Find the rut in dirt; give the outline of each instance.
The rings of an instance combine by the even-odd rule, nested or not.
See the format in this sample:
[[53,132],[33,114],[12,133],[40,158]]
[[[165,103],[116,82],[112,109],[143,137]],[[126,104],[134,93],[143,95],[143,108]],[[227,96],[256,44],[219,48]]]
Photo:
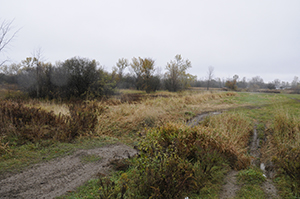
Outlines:
[[[262,184],[262,188],[264,191],[268,199],[275,198],[280,198],[279,196],[276,188],[273,184],[272,180],[271,180],[274,176],[274,171],[271,171],[265,170],[265,164],[259,161],[262,155],[260,149],[260,140],[258,137],[257,128],[255,124],[253,131],[251,142],[249,146],[249,150],[250,154],[253,158],[250,165],[259,167],[264,173],[266,177],[266,181]],[[238,171],[232,170],[227,173],[227,174],[224,179],[224,184],[221,191],[220,196],[221,199],[231,198],[235,198],[237,192],[241,187],[237,182],[237,177]],[[214,112],[206,112],[198,115],[190,120],[187,124],[192,127],[197,125],[207,117],[213,116],[215,115],[222,114],[222,112],[220,111],[216,111]],[[259,108],[257,107],[250,107],[253,108]]]
[[[110,145],[99,148],[87,150],[79,150],[72,155],[47,162],[35,165],[31,168],[18,174],[0,180],[0,198],[22,198],[26,199],[41,198],[53,198],[64,194],[69,191],[74,191],[79,186],[94,177],[99,173],[108,174],[110,171],[110,162],[114,160],[122,159],[131,157],[137,154],[137,151],[126,145],[122,144],[113,144],[115,145]],[[82,158],[90,155],[95,155],[101,157],[99,161],[95,162],[85,163],[82,162]]]
[[278,194],[277,190],[272,181],[272,179],[274,176],[274,172],[265,169],[265,163],[259,161],[262,156],[260,148],[259,150],[260,144],[260,140],[258,137],[258,135],[256,125],[255,126],[253,132],[253,137],[250,146],[250,155],[255,158],[251,161],[251,163],[252,165],[260,168],[263,172],[265,177],[266,177],[266,181],[262,184],[262,188],[264,191],[268,199],[271,199],[280,198]]

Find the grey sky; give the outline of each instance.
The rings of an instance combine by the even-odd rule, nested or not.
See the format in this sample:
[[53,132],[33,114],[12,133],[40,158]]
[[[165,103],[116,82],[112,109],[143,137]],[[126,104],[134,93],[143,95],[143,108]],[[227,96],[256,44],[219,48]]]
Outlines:
[[300,0],[186,0],[182,1],[170,0],[84,0],[0,0],[0,20],[10,20],[15,19],[13,25],[15,29],[22,28],[10,46],[5,52],[5,56],[9,56],[13,61],[17,63],[29,56],[34,49],[42,48],[44,56],[48,62],[62,61],[77,56],[95,59],[109,71],[119,58],[148,57],[156,59],[156,65],[164,70],[166,63],[173,59],[176,54],[180,54],[192,62],[192,68],[188,70],[200,79],[207,76],[208,66],[214,66],[215,77],[228,78],[236,74],[249,79],[255,76],[260,76],[267,82],[272,81],[276,78],[291,82],[294,76],[300,76]]

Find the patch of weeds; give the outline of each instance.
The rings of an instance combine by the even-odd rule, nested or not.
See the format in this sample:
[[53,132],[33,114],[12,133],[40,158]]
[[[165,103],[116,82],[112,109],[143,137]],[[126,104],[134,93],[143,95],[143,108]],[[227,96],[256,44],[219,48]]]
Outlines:
[[98,179],[92,179],[83,185],[79,187],[78,187],[76,191],[67,191],[69,192],[65,195],[56,198],[59,199],[79,199],[83,198],[90,199],[99,198],[99,184]]
[[105,176],[104,174],[98,173],[97,178],[98,179],[92,179],[83,185],[79,187],[74,191],[71,192],[71,191],[64,195],[59,197],[56,198],[58,199],[78,199],[85,198],[92,199],[96,198],[105,199],[120,199],[124,198],[124,195],[127,189],[127,184],[128,180],[127,173],[120,172],[116,172],[111,176]]
[[119,171],[124,171],[124,172],[128,170],[131,164],[130,160],[126,159],[114,159],[116,160],[112,160],[110,163],[113,167],[114,170]]
[[249,169],[240,171],[237,176],[238,178],[239,183],[247,184],[251,185],[258,184],[262,184],[266,179],[261,170],[257,168],[251,168]]
[[249,169],[240,171],[237,176],[238,180],[238,184],[239,183],[243,185],[239,191],[237,193],[237,198],[243,198],[247,199],[254,198],[252,199],[257,198],[261,199],[266,198],[266,197],[262,188],[261,189],[261,185],[266,179],[263,173],[260,169],[254,167]]
[[264,123],[259,123],[256,128],[257,129],[258,137],[260,140],[264,140],[265,136],[265,132],[264,134],[265,130],[265,126]]
[[259,185],[255,185],[255,184],[253,185],[245,185],[238,191],[237,196],[236,198],[247,199],[265,199],[266,197],[264,192]]
[[81,157],[80,158],[81,162],[84,163],[88,163],[100,161],[102,158],[102,157],[92,154],[90,155],[85,155]]
[[[222,186],[222,179],[224,178],[225,174],[226,173],[222,174],[217,174],[213,177],[219,176],[217,177],[221,177],[223,178],[217,181],[212,180],[212,181],[207,183],[207,185],[206,185],[200,190],[198,194],[187,195],[191,199],[218,199],[220,198],[220,194],[219,196]],[[226,170],[227,171],[225,168],[224,171]]]
[[188,112],[185,112],[186,117],[187,116],[194,117],[196,114],[190,111],[186,111]]
[[293,199],[298,199],[300,198],[300,194],[298,193],[297,193],[299,185],[292,179],[288,175],[284,175],[282,169],[280,169],[278,174],[274,180],[274,181],[277,185],[278,190],[280,195],[282,198]]
[[145,116],[144,122],[144,126],[147,127],[154,127],[156,122],[156,121],[155,117],[151,116],[147,116],[146,118]]

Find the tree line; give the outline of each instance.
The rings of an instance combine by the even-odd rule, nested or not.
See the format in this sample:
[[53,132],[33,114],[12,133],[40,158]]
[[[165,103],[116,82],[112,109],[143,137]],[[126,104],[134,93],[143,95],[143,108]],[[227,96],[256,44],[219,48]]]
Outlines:
[[[42,62],[39,56],[28,57],[17,64],[5,65],[1,66],[0,83],[17,84],[21,90],[28,93],[32,97],[53,99],[58,98],[69,99],[73,98],[104,97],[114,94],[115,88],[133,88],[146,91],[147,93],[162,89],[164,89],[175,92],[186,88],[190,86],[192,82],[196,80],[196,76],[187,73],[187,69],[191,67],[191,62],[187,59],[183,59],[181,55],[176,55],[174,59],[167,63],[166,67],[166,71],[164,75],[155,74],[155,61],[150,58],[145,58],[137,57],[132,58],[131,62],[124,58],[118,60],[111,73],[104,70],[102,66],[96,60],[92,60],[87,58],[75,57],[66,60],[62,62],[56,62],[55,64]],[[131,72],[126,74],[123,71],[128,67]]]
[[[119,59],[111,72],[105,71],[101,65],[95,60],[91,60],[87,58],[75,57],[66,60],[62,62],[60,61],[54,64],[42,62],[38,53],[37,56],[29,57],[17,64],[5,65],[1,66],[0,83],[15,84],[23,91],[28,93],[30,97],[45,98],[51,99],[58,98],[66,99],[77,98],[97,98],[106,97],[114,94],[116,88],[123,89],[130,89],[143,90],[149,93],[158,90],[167,90],[173,92],[186,89],[191,86],[194,87],[204,87],[208,90],[211,88],[225,88],[231,90],[246,89],[250,91],[256,91],[259,89],[281,89],[290,88],[300,92],[300,85],[298,77],[294,77],[294,79],[291,83],[287,82],[283,82],[276,78],[273,82],[265,83],[261,77],[257,76],[247,81],[246,77],[240,78],[237,74],[228,79],[213,78],[214,67],[208,67],[207,77],[202,80],[198,80],[197,77],[187,73],[187,70],[192,67],[191,62],[187,59],[183,59],[181,55],[176,55],[174,59],[167,63],[165,67],[166,72],[162,75],[156,74],[155,61],[151,58],[133,57],[130,63],[128,59],[123,58]],[[130,72],[125,74],[127,67]]]

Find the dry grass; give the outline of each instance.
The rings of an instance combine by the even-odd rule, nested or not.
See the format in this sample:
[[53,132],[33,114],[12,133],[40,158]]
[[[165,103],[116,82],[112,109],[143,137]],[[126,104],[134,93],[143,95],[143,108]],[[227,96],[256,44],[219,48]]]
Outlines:
[[224,113],[220,115],[205,119],[200,125],[206,127],[207,129],[205,133],[210,135],[213,138],[218,141],[219,146],[223,152],[227,150],[231,152],[232,154],[236,154],[237,159],[237,163],[236,168],[240,169],[250,165],[250,158],[247,154],[248,147],[248,143],[253,130],[253,126],[252,122],[249,118],[244,115],[240,113]]
[[218,104],[219,100],[224,98],[237,95],[236,93],[232,93],[218,92],[214,93],[208,92],[196,94],[187,92],[185,93],[172,94],[168,93],[168,97],[163,97],[159,96],[155,98],[147,98],[135,104],[126,103],[115,105],[110,105],[105,102],[102,102],[104,107],[106,107],[106,111],[99,117],[99,128],[98,133],[108,135],[141,131],[145,127],[151,127],[163,124],[167,122],[176,122],[185,123],[187,119],[185,113],[188,112],[193,112],[195,115],[205,111],[220,109],[224,109],[234,106],[231,104]]
[[47,112],[53,111],[55,115],[60,115],[58,114],[66,115],[70,115],[68,106],[65,104],[58,104],[51,102],[38,102],[38,103],[33,105],[34,107],[44,109],[42,110],[49,111]]
[[[166,123],[167,122],[175,122],[184,123],[194,115],[207,111],[228,109],[235,106],[234,103],[227,103],[223,100],[236,95],[238,93],[230,92],[194,92],[189,91],[185,92],[176,93],[164,92],[160,92],[150,95],[145,94],[141,100],[136,103],[122,103],[120,99],[115,98],[104,101],[100,101],[98,105],[105,107],[105,111],[99,116],[99,124],[97,128],[97,135],[120,136],[138,132],[143,134],[146,128],[158,126]],[[26,105],[48,111],[52,111],[57,115],[61,114],[65,115],[69,115],[68,105],[60,103],[35,101],[33,100]],[[186,113],[193,113],[187,116]]]
[[276,156],[277,157],[284,157],[288,152],[289,151],[293,149],[293,150],[300,149],[300,118],[294,115],[289,113],[289,111],[283,108],[279,108],[274,115],[274,120],[267,130],[268,139],[268,143],[266,144],[267,148],[265,148],[266,152],[266,156],[265,158],[266,160],[270,160]]
[[[290,109],[285,108],[281,107],[282,108],[277,109],[272,123],[268,128],[266,132],[267,136],[267,141],[264,145],[263,150],[264,151],[263,158],[267,165],[270,163],[270,169],[274,169],[274,164],[278,176],[280,180],[280,192],[283,198],[287,198],[287,195],[291,194],[296,196],[300,196],[300,119],[299,114],[295,114],[295,107],[290,107]],[[282,178],[284,174],[285,178]]]

